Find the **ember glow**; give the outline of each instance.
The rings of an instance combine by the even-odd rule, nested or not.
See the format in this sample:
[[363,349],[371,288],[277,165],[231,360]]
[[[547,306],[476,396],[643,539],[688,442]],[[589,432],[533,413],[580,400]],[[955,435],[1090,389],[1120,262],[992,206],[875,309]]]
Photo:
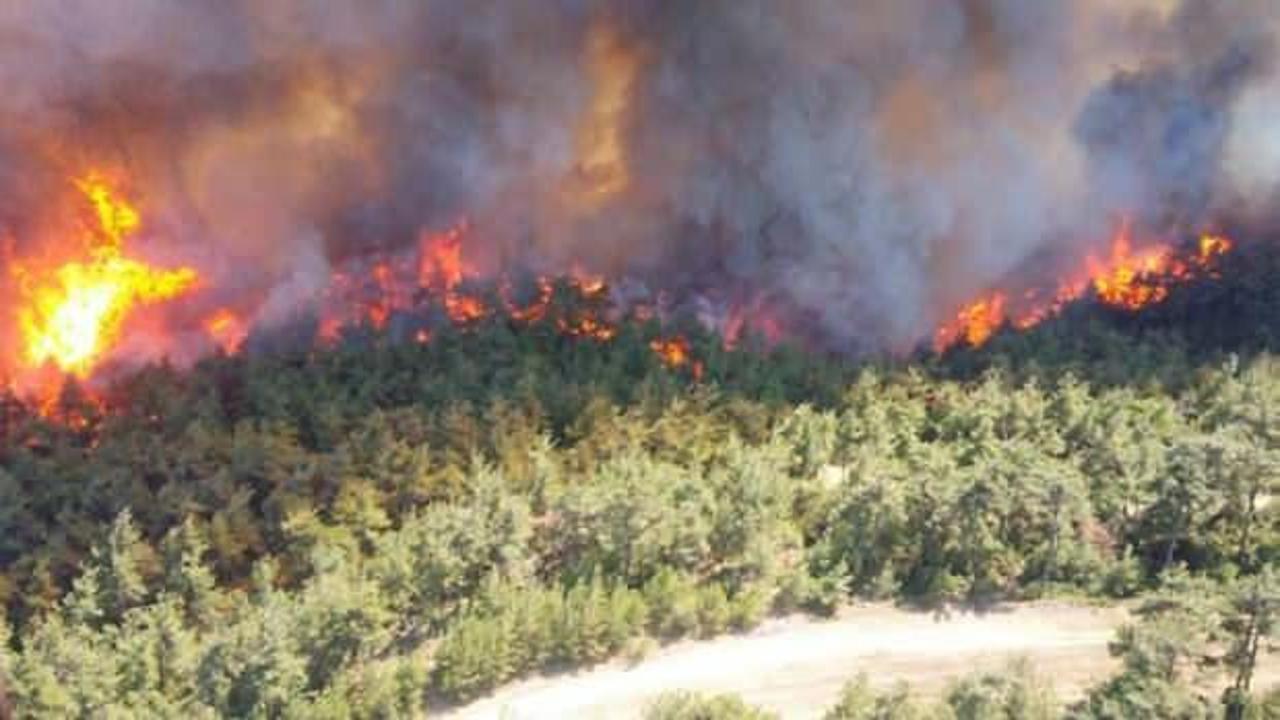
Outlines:
[[143,223],[139,211],[117,193],[104,176],[94,173],[74,182],[93,215],[71,256],[49,264],[41,258],[15,258],[11,270],[20,296],[14,310],[22,338],[21,357],[16,364],[33,374],[48,365],[77,378],[88,378],[119,340],[129,318],[140,306],[172,300],[190,292],[199,278],[194,268],[166,269],[154,267],[128,255],[127,242]]
[[[1155,251],[1145,235],[1088,265],[1077,241],[1108,239],[1098,223],[1125,216],[1156,238],[1185,228],[1232,227],[1243,236],[1266,224],[1280,170],[1271,152],[1280,19],[1272,2],[1181,0],[1041,2],[882,0],[859,2],[645,3],[623,0],[468,3],[461,0],[278,2],[116,0],[108,4],[5,0],[0,16],[0,168],[0,241],[15,238],[0,277],[0,343],[13,349],[0,368],[8,376],[39,362],[95,381],[165,358],[182,367],[217,349],[231,352],[380,337],[407,343],[441,339],[444,323],[474,330],[502,321],[594,342],[627,335],[623,322],[653,318],[642,345],[686,318],[721,336],[731,349],[785,343],[850,358],[910,352],[951,318],[940,343],[983,343],[1001,324],[1028,327],[1084,294],[1131,308],[1157,302],[1168,288],[1146,276],[1174,275],[1183,253]],[[84,233],[66,231],[69,179],[93,168],[107,172],[81,180],[79,198],[101,251],[71,245]],[[84,276],[107,271],[106,254],[137,263],[115,287]],[[1031,291],[1048,259],[1065,264],[1072,277]],[[103,294],[74,301],[65,285],[107,287]],[[36,307],[25,325],[39,339],[25,341],[17,307]],[[584,283],[575,266],[604,277]]]
[[[483,319],[489,312],[482,298],[467,293],[463,286],[466,281],[476,279],[477,273],[465,264],[462,244],[470,226],[464,221],[440,232],[422,231],[413,254],[370,258],[352,261],[333,274],[319,306],[321,340],[328,342],[336,341],[344,328],[366,325],[382,331],[394,315],[419,309],[427,298],[438,300],[445,308],[450,318],[461,325]],[[418,333],[421,342],[430,333]]]
[[[6,85],[0,110],[0,376],[14,388],[49,387],[71,375],[93,392],[129,370],[165,359],[183,368],[214,352],[236,354],[374,342],[426,344],[499,326],[564,345],[637,341],[665,365],[697,377],[707,341],[676,342],[696,322],[731,350],[788,345],[851,358],[905,353],[933,339],[938,348],[986,343],[1002,327],[1031,328],[1080,298],[1132,311],[1163,302],[1180,279],[1213,275],[1230,242],[1215,235],[1186,250],[1155,242],[1185,228],[1270,226],[1270,166],[1242,175],[1237,156],[1274,136],[1268,93],[1280,77],[1274,51],[1280,26],[1269,3],[1152,0],[1045,3],[964,2],[939,13],[932,0],[870,0],[866,3],[675,3],[593,2],[497,3],[477,14],[459,1],[299,3],[155,2],[119,0],[128,10],[62,13],[57,2],[10,0],[0,18]],[[1130,216],[1134,227],[1088,259],[1076,240],[1108,240],[1097,223]],[[1067,271],[1062,278],[1040,274],[1049,260]]]
[[[650,305],[640,304],[620,309],[605,278],[575,266],[564,272],[533,277],[525,292],[518,292],[511,276],[483,274],[467,254],[468,243],[474,241],[470,224],[465,221],[443,231],[423,232],[413,253],[392,258],[378,257],[353,263],[334,274],[320,308],[320,340],[331,343],[339,340],[345,330],[364,326],[386,331],[393,317],[402,316],[413,322],[439,311],[453,326],[464,330],[486,321],[504,321],[516,328],[547,326],[565,338],[608,344],[619,336],[619,324],[631,318],[642,320],[653,318]],[[681,336],[652,341],[650,347],[668,368],[692,368],[697,379],[702,377],[702,364],[692,359],[690,343]],[[413,343],[428,344],[434,335],[431,328],[420,327],[412,332]],[[216,337],[213,320],[207,330]]]
[[248,335],[248,329],[242,319],[231,309],[223,308],[215,311],[205,322],[204,327],[210,338],[227,354],[234,354],[240,350]]
[[688,369],[696,380],[701,378],[704,372],[704,364],[694,357],[689,341],[683,337],[677,336],[666,338],[658,338],[651,341],[650,348],[662,361],[668,367],[674,369]]
[[957,345],[982,346],[1003,326],[1008,325],[1020,330],[1029,329],[1060,313],[1067,304],[1081,299],[1090,293],[1104,306],[1134,312],[1167,300],[1171,286],[1200,277],[1215,276],[1217,259],[1233,250],[1233,242],[1224,236],[1208,234],[1201,237],[1194,252],[1177,250],[1170,245],[1158,244],[1134,250],[1131,226],[1125,222],[1113,238],[1106,257],[1088,256],[1080,273],[1061,280],[1051,294],[1036,288],[1024,292],[1015,303],[1006,291],[992,291],[963,307],[952,320],[937,330],[934,341],[935,349],[940,352]]
[[[255,326],[255,316],[230,306],[208,306],[193,297],[201,276],[194,268],[158,268],[132,256],[128,245],[144,225],[142,214],[103,174],[91,174],[73,182],[86,219],[74,250],[53,258],[15,255],[10,269],[20,296],[13,313],[22,337],[21,358],[8,364],[21,370],[15,386],[47,403],[66,376],[93,381],[98,368],[119,349],[132,316],[143,306],[191,300],[187,315],[196,318],[206,346],[231,354],[242,353]],[[348,329],[364,327],[390,333],[397,316],[410,325],[398,335],[405,341],[428,344],[437,336],[434,317],[463,330],[491,321],[510,323],[513,328],[545,327],[574,341],[608,343],[618,338],[621,322],[666,319],[661,293],[641,300],[620,300],[604,277],[573,266],[566,271],[532,276],[520,284],[503,271],[485,272],[467,250],[480,240],[469,220],[440,230],[423,231],[412,249],[355,257],[336,268],[314,306],[319,318],[318,342],[337,343]],[[1175,283],[1216,274],[1217,259],[1234,249],[1231,240],[1219,235],[1204,235],[1195,248],[1180,251],[1167,244],[1137,244],[1127,223],[1115,235],[1106,254],[1085,257],[1078,272],[1062,279],[1050,290],[992,291],[958,310],[953,321],[936,331],[935,346],[940,351],[956,345],[982,346],[1004,325],[1026,330],[1058,314],[1067,304],[1088,296],[1109,307],[1133,311],[1164,301]],[[775,344],[790,336],[786,318],[758,298],[728,309],[720,320],[705,320],[722,333],[726,348],[734,348],[747,331]],[[650,350],[663,365],[701,381],[706,369],[686,337],[667,333],[648,340]],[[177,334],[163,339],[163,348],[175,347]]]

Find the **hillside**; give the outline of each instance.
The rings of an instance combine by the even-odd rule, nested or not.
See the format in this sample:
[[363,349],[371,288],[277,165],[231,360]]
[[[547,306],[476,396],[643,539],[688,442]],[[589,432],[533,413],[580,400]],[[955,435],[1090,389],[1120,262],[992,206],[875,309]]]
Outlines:
[[[920,363],[859,364],[790,350],[729,349],[694,326],[686,333],[701,370],[670,366],[650,346],[664,332],[655,323],[627,325],[608,343],[495,319],[445,332],[424,345],[374,334],[352,335],[333,349],[264,351],[210,358],[189,371],[154,366],[91,393],[69,385],[52,411],[9,398],[0,449],[5,600],[13,633],[5,671],[18,706],[32,717],[69,716],[100,708],[129,715],[144,707],[162,716],[395,717],[466,702],[516,678],[592,665],[658,643],[749,630],[774,615],[803,611],[824,616],[855,600],[889,600],[926,607],[1072,597],[1114,602],[1144,597],[1135,629],[1118,636],[1115,679],[1090,689],[1080,710],[1098,717],[1160,699],[1167,707],[1212,707],[1219,698],[1198,688],[1188,661],[1214,656],[1245,684],[1255,657],[1228,651],[1271,631],[1280,532],[1273,504],[1280,447],[1271,419],[1280,400],[1280,366],[1266,354],[1202,361],[1142,335],[1129,335],[1130,356],[1151,363],[1118,376],[1093,354],[1047,371],[1031,349],[1071,314],[1032,333]],[[966,362],[980,353],[990,369],[973,375]]]

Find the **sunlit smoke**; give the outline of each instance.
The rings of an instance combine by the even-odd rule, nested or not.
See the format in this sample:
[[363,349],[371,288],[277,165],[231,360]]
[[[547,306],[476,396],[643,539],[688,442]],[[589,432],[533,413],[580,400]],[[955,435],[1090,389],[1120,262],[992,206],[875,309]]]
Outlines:
[[[1245,204],[1271,206],[1280,193],[1270,108],[1280,86],[1273,57],[1280,17],[1276,4],[1245,0],[1081,0],[1077,2],[874,0],[867,2],[422,0],[112,2],[11,0],[0,12],[0,237],[29,270],[0,291],[6,305],[41,288],[66,295],[47,258],[96,268],[96,256],[60,254],[66,208],[89,203],[101,238],[119,237],[120,256],[160,275],[134,274],[128,293],[154,317],[103,310],[107,335],[119,333],[112,363],[250,350],[261,337],[314,317],[322,343],[364,324],[426,343],[437,327],[396,318],[427,308],[462,326],[501,316],[531,323],[546,319],[556,278],[597,278],[625,313],[698,317],[734,346],[751,337],[852,354],[911,351],[962,314],[967,342],[978,345],[1003,322],[1025,326],[1085,291],[1120,304],[1151,301],[1141,277],[1166,274],[1177,257],[1145,256],[1151,246],[1203,233],[1219,214]],[[68,181],[93,168],[116,168],[141,212],[132,218],[105,196],[67,195]],[[61,369],[79,375],[104,366],[88,348],[54,339],[26,364],[67,357]],[[613,317],[591,310],[552,319],[571,337],[616,334]],[[62,322],[0,309],[0,336]],[[1125,217],[1134,237],[1125,260],[1113,256],[1112,230]],[[177,293],[177,304],[148,300]]]

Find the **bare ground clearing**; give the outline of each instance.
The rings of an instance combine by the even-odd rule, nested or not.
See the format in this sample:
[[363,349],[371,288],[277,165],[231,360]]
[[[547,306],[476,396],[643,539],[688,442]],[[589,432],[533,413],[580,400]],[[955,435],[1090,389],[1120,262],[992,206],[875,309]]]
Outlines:
[[1051,678],[1063,699],[1074,699],[1087,687],[1109,675],[1116,668],[1106,649],[1115,629],[1128,616],[1123,608],[1099,608],[1058,603],[1016,605],[980,614],[965,612],[942,616],[882,606],[851,608],[834,620],[823,622],[796,618],[771,621],[749,634],[701,642],[684,642],[667,647],[637,665],[614,663],[572,675],[534,679],[500,689],[495,695],[444,715],[453,720],[504,718],[510,720],[635,718],[648,700],[665,691],[678,689],[741,694],[747,702],[779,711],[786,718],[816,718],[835,701],[843,685],[864,671],[874,683],[885,686],[904,679],[923,692],[937,692],[953,679],[975,670],[998,670],[1015,658],[1027,657],[1041,673]]

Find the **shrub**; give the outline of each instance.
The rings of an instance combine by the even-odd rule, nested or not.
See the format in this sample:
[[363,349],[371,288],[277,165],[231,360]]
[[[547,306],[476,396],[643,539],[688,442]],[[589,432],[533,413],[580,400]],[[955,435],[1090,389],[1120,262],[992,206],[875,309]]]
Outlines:
[[671,692],[660,696],[649,704],[643,715],[644,720],[777,720],[780,716],[767,711],[749,706],[739,697],[729,695],[709,696],[686,692]]

